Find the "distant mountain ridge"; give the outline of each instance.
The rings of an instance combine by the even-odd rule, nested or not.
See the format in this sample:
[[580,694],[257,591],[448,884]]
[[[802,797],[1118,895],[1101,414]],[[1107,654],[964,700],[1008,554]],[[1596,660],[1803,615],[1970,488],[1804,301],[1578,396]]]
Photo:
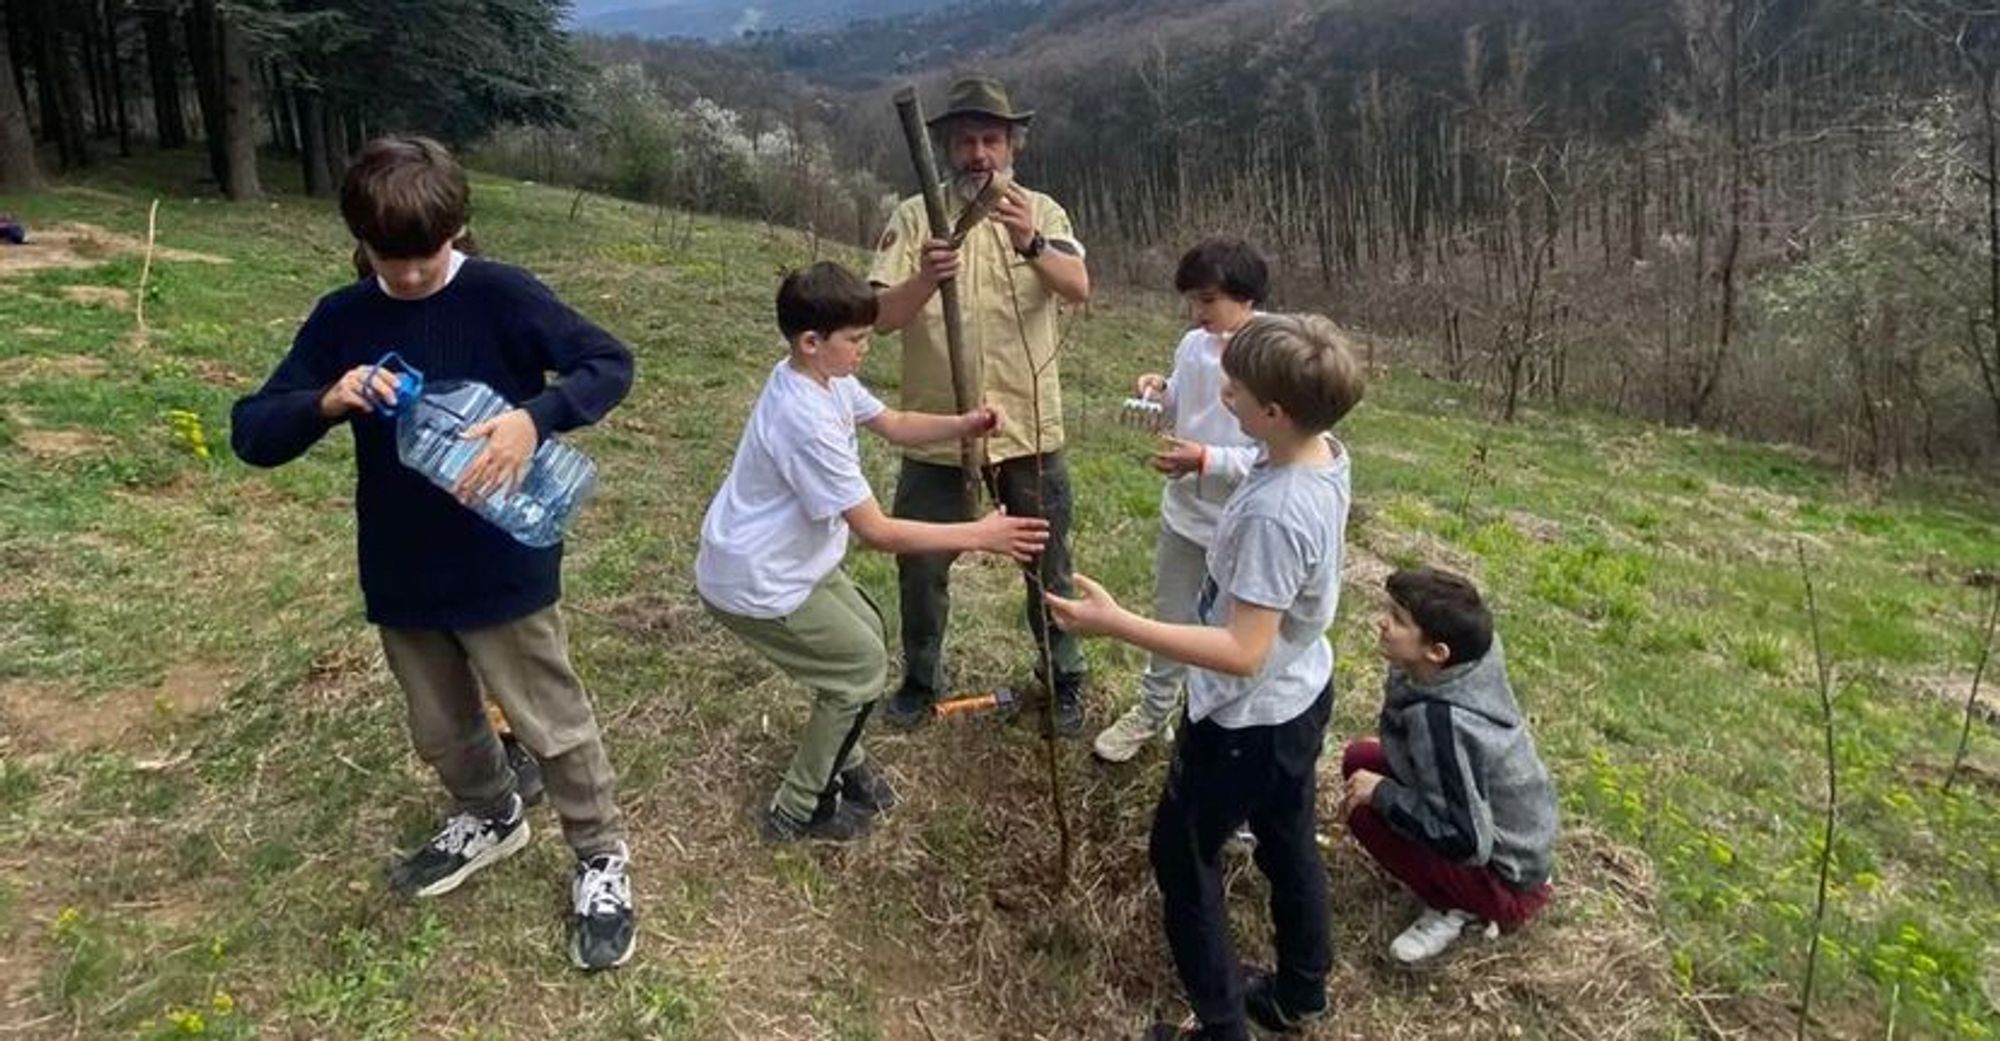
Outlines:
[[926,12],[950,6],[955,0],[650,0],[584,0],[577,4],[572,26],[583,32],[722,41],[735,39],[752,32],[833,30],[859,19],[879,19]]

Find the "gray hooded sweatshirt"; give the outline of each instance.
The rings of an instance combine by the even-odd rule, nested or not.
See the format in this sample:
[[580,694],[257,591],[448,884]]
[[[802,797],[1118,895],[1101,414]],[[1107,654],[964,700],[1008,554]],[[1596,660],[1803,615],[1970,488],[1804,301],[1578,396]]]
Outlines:
[[1374,793],[1372,806],[1393,830],[1460,864],[1488,867],[1516,889],[1531,889],[1549,880],[1558,813],[1554,788],[1509,686],[1498,636],[1481,659],[1449,667],[1423,685],[1394,665],[1388,671],[1379,735],[1394,776],[1383,780]]

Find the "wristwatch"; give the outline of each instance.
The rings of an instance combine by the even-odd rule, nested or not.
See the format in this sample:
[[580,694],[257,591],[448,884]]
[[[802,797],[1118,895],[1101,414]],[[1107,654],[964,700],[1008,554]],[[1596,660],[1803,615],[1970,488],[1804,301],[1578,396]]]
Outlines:
[[1047,240],[1042,233],[1036,232],[1026,247],[1017,248],[1017,253],[1023,258],[1031,261],[1039,257],[1047,248]]

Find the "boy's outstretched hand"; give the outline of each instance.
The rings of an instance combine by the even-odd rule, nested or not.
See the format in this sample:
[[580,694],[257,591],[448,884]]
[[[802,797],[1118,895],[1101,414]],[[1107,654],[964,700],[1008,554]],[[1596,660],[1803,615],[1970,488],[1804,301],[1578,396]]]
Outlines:
[[1029,517],[1010,517],[1002,507],[990,513],[973,524],[981,530],[979,545],[983,551],[1011,557],[1018,562],[1028,563],[1043,550],[1049,540],[1049,523],[1045,518]]
[[1147,400],[1157,400],[1164,397],[1167,389],[1167,378],[1159,373],[1145,373],[1136,378],[1135,385],[1135,393],[1139,398]]
[[1159,472],[1171,477],[1201,472],[1206,458],[1206,447],[1200,443],[1163,434],[1162,446],[1152,457],[1152,466]]
[[924,243],[920,257],[919,273],[932,289],[956,278],[959,272],[961,262],[958,251],[947,239],[931,239]]
[[1349,816],[1358,809],[1372,805],[1372,799],[1375,791],[1383,779],[1382,775],[1366,770],[1358,770],[1346,779],[1344,788],[1342,813],[1343,817]]
[[963,437],[977,437],[990,433],[995,430],[1004,422],[1005,414],[998,405],[986,405],[963,414],[960,418],[965,427]]
[[1108,632],[1113,622],[1124,610],[1101,585],[1081,573],[1073,574],[1074,585],[1080,595],[1074,599],[1065,598],[1053,593],[1045,593],[1044,598],[1057,625],[1065,631],[1084,636],[1101,635]]
[[522,409],[515,408],[469,428],[460,436],[467,440],[487,439],[487,446],[466,468],[454,489],[454,495],[467,504],[500,491],[511,493],[520,486],[539,441],[538,431],[532,417]]

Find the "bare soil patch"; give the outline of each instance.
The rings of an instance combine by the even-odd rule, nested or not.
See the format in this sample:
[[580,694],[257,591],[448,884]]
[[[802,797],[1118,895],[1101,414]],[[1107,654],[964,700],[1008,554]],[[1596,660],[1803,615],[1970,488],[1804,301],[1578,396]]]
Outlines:
[[[113,232],[93,224],[60,222],[30,227],[28,243],[20,246],[0,246],[0,277],[57,269],[85,268],[104,263],[119,256],[144,254],[144,240]],[[231,262],[228,258],[160,246],[156,243],[153,259],[160,261],[224,264]]]
[[34,750],[69,752],[112,747],[137,748],[149,743],[159,726],[207,712],[218,706],[234,681],[228,669],[194,661],[173,666],[156,686],[125,688],[97,698],[83,698],[65,684],[13,681],[0,684],[0,718],[19,742]]

